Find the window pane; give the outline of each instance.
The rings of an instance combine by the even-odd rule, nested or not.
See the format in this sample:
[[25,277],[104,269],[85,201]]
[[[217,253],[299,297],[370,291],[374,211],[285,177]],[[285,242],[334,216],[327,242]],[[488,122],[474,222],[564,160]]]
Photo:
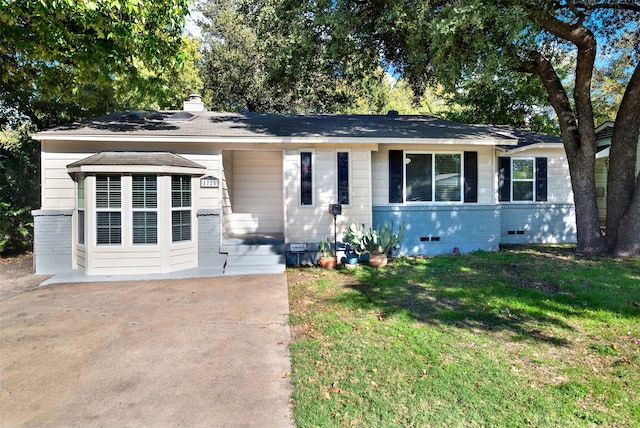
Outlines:
[[121,212],[97,212],[97,244],[121,244]]
[[172,176],[172,207],[191,207],[191,177],[187,176]]
[[337,199],[339,204],[349,204],[349,152],[338,152],[337,155],[338,183],[338,195]]
[[187,210],[183,211],[172,211],[172,242],[188,241],[191,240],[191,210]]
[[533,181],[513,181],[513,201],[533,201]]
[[461,201],[461,156],[458,154],[436,154],[435,157],[436,164],[435,169],[435,201]]
[[85,206],[85,179],[86,178],[82,177],[78,179],[77,192],[77,208],[84,208]]
[[133,212],[133,244],[157,244],[157,212]]
[[432,201],[432,154],[406,154],[406,201]]
[[132,202],[133,208],[157,208],[157,176],[132,176]]
[[96,176],[96,206],[99,208],[121,208],[121,181],[120,176]]
[[513,166],[513,170],[512,179],[533,179],[534,175],[534,168],[533,159],[514,159],[512,164]]
[[78,242],[79,244],[84,245],[85,243],[85,214],[84,210],[78,210],[77,224]]
[[312,152],[300,152],[301,176],[301,205],[312,205],[313,201],[312,194],[313,196],[312,179]]

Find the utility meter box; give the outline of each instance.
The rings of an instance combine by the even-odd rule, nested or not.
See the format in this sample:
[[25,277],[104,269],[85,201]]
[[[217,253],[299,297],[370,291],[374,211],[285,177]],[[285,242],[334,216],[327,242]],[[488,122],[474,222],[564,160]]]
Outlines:
[[330,204],[329,207],[329,213],[334,216],[341,215],[342,215],[342,205],[340,204]]

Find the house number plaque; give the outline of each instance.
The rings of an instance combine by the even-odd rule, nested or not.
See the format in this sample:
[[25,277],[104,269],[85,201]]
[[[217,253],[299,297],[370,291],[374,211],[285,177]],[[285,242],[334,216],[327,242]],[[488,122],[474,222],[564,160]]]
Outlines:
[[219,188],[219,179],[212,176],[207,176],[200,179],[200,187],[203,188]]

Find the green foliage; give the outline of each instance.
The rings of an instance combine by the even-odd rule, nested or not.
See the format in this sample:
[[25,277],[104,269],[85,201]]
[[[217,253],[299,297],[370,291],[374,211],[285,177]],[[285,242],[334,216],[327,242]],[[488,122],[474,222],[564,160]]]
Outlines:
[[620,39],[616,41],[613,50],[607,53],[607,60],[602,62],[595,67],[594,72],[593,93],[594,121],[596,125],[609,121],[615,121],[618,109],[627,84],[633,70],[633,66],[637,59],[636,46],[640,46],[639,41],[640,36],[638,32],[625,32]]
[[270,112],[365,113],[383,111],[390,91],[386,76],[377,62],[363,62],[355,50],[348,49],[349,37],[342,39],[343,43],[335,44],[328,39],[326,29],[336,23],[335,18],[324,13],[329,4],[325,2],[292,2],[284,0],[208,0],[199,5],[204,18],[200,23],[204,49],[201,76],[204,82],[204,101],[212,110],[235,111],[246,109],[256,112]]
[[325,240],[321,240],[319,243],[319,251],[322,257],[327,257],[327,258],[336,256],[336,253],[334,248],[329,237],[328,236]]
[[0,134],[0,255],[15,254],[31,249],[33,225],[31,210],[37,206],[39,201],[39,185],[38,162],[40,150],[40,145],[29,138],[30,127],[23,126],[16,130],[3,130]]
[[454,92],[449,98],[449,102],[461,108],[444,113],[448,119],[465,123],[504,125],[508,125],[523,129],[528,129],[549,134],[559,134],[558,124],[553,119],[553,111],[550,107],[545,106],[548,96],[538,77],[513,72],[509,70],[504,70],[497,75],[493,76],[467,77],[460,84],[460,89]]
[[31,246],[31,225],[30,210],[39,207],[39,144],[28,137],[29,133],[104,114],[124,108],[177,108],[187,96],[201,86],[196,73],[197,44],[182,37],[181,33],[189,2],[185,0],[171,1],[109,0],[94,2],[0,0],[0,53],[0,127],[3,134],[1,175],[2,227],[0,231],[0,252],[20,251]]
[[389,225],[386,221],[381,229],[374,229],[370,228],[367,230],[364,225],[359,226],[355,224],[351,224],[343,234],[343,241],[351,245],[352,249],[358,254],[370,253],[371,254],[387,254],[393,248],[399,244],[403,237],[407,225],[404,221],[400,226],[397,233],[394,233],[394,222]]
[[[36,1],[19,1],[1,0],[0,25],[3,29],[3,36],[0,40],[1,61],[0,74],[0,102],[2,106],[3,124],[21,122],[26,116],[38,129],[42,129],[116,110],[129,98],[122,92],[152,93],[163,107],[168,103],[166,94],[185,64],[190,58],[181,35],[184,18],[188,12],[188,1],[174,1],[107,0],[98,2]],[[133,95],[131,99],[137,102],[142,97]]]
[[359,255],[367,253],[367,248],[365,242],[365,238],[368,232],[364,224],[359,225],[352,223],[343,233],[342,240],[351,246],[352,251]]

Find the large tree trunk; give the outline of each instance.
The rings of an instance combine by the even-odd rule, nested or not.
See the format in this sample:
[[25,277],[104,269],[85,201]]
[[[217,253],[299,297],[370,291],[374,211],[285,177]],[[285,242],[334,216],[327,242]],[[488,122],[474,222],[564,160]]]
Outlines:
[[638,141],[640,133],[640,65],[637,66],[628,84],[617,115],[611,142],[607,183],[607,195],[606,246],[609,253],[619,256],[640,256],[640,174],[636,177],[635,172]]
[[574,91],[575,113],[570,103],[565,89],[552,64],[542,54],[537,54],[529,71],[539,75],[549,95],[551,104],[557,114],[570,171],[575,206],[577,237],[577,251],[586,254],[600,254],[604,252],[604,240],[600,231],[595,180],[595,163],[596,145],[595,130],[591,100],[591,82],[596,55],[597,45],[594,34],[583,26],[561,21],[548,14],[537,15],[531,13],[530,18],[541,25],[544,29],[562,39],[572,42],[577,48]]
[[[522,64],[519,69],[539,75],[549,95],[550,102],[557,114],[569,167],[575,207],[577,238],[577,251],[586,254],[601,254],[604,250],[604,240],[600,231],[595,180],[595,156],[596,152],[595,133],[593,123],[586,120],[579,124],[574,113],[562,83],[551,63],[540,54],[533,61]],[[577,95],[581,103],[585,101]]]

